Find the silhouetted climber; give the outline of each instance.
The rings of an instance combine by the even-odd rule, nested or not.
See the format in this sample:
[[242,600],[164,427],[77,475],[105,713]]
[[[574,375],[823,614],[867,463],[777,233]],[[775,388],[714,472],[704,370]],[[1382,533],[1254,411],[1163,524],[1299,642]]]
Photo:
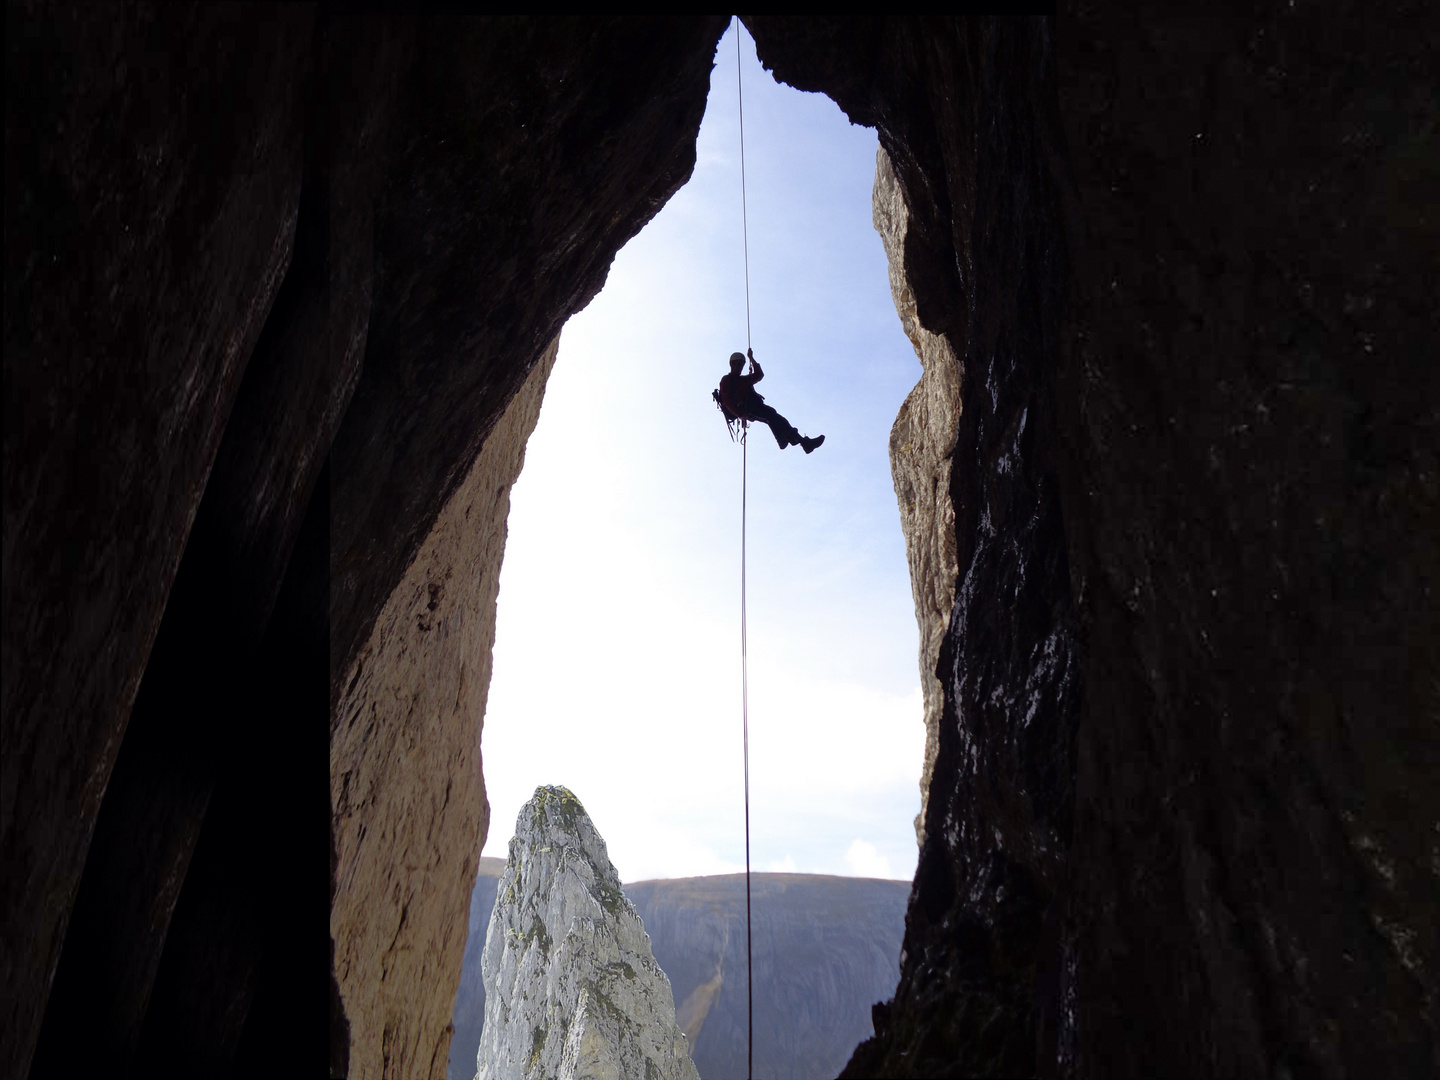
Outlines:
[[723,377],[714,396],[728,422],[743,420],[768,424],[781,450],[791,445],[800,445],[808,455],[823,443],[825,436],[805,437],[771,406],[764,403],[764,399],[754,388],[754,384],[764,378],[763,371],[749,350],[750,373],[742,375],[741,370],[747,358],[745,354],[733,353],[730,358],[730,374]]

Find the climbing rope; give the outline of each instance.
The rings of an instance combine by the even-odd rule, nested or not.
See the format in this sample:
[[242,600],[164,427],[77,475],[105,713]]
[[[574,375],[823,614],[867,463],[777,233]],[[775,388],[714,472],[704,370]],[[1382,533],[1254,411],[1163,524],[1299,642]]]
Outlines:
[[[742,464],[741,639],[742,667],[742,718],[744,777],[746,889],[747,993],[747,1080],[753,1080],[753,961],[751,899],[751,870],[748,746],[748,666],[746,588],[746,550],[748,483],[748,421],[741,421]],[[743,26],[736,16],[737,83],[742,191],[742,227],[747,335],[747,355],[752,347],[750,301],[748,269],[748,208],[746,198],[743,123],[743,87],[741,75],[741,61]]]

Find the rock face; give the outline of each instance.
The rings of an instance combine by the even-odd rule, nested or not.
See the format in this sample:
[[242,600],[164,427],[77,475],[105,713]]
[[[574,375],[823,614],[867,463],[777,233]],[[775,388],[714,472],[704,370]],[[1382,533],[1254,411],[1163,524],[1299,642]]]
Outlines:
[[[446,1067],[449,1017],[466,935],[466,899],[486,826],[476,744],[489,659],[472,651],[463,674],[455,666],[462,654],[430,646],[444,673],[412,658],[404,639],[426,635],[442,591],[469,592],[464,569],[438,560],[419,567],[421,551],[513,400],[571,315],[600,290],[614,253],[647,222],[690,174],[720,19],[529,20],[445,16],[362,20],[365,37],[404,42],[408,64],[393,85],[392,142],[374,212],[375,280],[362,372],[331,448],[330,585],[332,842],[339,858],[331,916],[340,999],[367,1002],[364,1021],[350,1020],[351,1075],[440,1075]],[[439,748],[427,740],[437,717],[397,707],[383,690],[396,677],[455,720]],[[384,638],[397,665],[366,676]],[[431,676],[455,687],[456,698],[424,696]],[[483,566],[490,581],[498,577],[500,548],[492,548]],[[477,608],[465,614],[472,626],[494,617]],[[477,487],[475,498],[487,506],[494,496]],[[362,694],[357,675],[379,696]]]
[[[388,600],[353,668],[338,706],[330,743],[336,894],[330,922],[337,985],[350,1027],[351,1074],[402,1075],[433,1074],[448,1061],[449,1024],[468,930],[466,885],[475,879],[476,841],[488,831],[489,814],[481,778],[480,737],[491,671],[498,590],[511,488],[523,465],[525,444],[537,421],[546,381],[557,356],[558,338],[541,358],[493,431],[464,481],[448,502],[402,582]],[[444,787],[428,781],[444,776]]]
[[1417,6],[1377,29],[1360,7],[1192,22],[1077,8],[1049,21],[749,18],[762,60],[799,89],[828,92],[855,122],[876,125],[907,204],[903,268],[922,325],[947,339],[960,363],[960,416],[950,476],[958,571],[955,600],[936,667],[945,699],[899,987],[847,1070],[853,1076],[1431,1075],[1440,1061],[1440,858],[1436,854],[1440,625],[1436,435],[1440,420],[1432,281],[1437,271],[1434,195],[1434,14]]
[[601,839],[577,798],[564,787],[541,787],[521,810],[486,937],[483,966],[486,996],[484,1029],[478,1059],[478,1080],[649,1077],[659,1080],[699,1080],[683,1033],[677,1024],[670,982],[654,958],[643,923],[624,892]]
[[[262,30],[238,10],[195,12],[193,18],[152,18],[137,9],[97,13],[17,3],[6,8],[6,178],[4,384],[4,564],[0,795],[0,1032],[0,1076],[24,1076],[36,1044],[107,785],[206,485],[251,356],[292,255],[302,173],[302,104],[294,74],[307,53],[314,13],[299,9],[280,13]],[[116,950],[106,964],[84,943],[88,980],[104,998],[106,1022],[87,1021],[91,1043],[122,1056],[133,1050],[166,926],[195,841],[210,785],[180,783],[178,841],[144,845],[151,859],[139,891],[94,906],[114,913]]]
[[[871,1035],[871,1005],[892,996],[897,978],[909,882],[798,874],[755,874],[752,878],[754,1003],[754,1075],[779,1080],[829,1080],[844,1066],[856,1044]],[[674,988],[678,1021],[689,1040],[692,1059],[704,1080],[724,1080],[747,1075],[747,1023],[744,878],[743,874],[632,883],[625,888],[644,920],[656,956]]]
[[[919,327],[946,342],[959,367],[949,485],[956,582],[935,669],[942,701],[900,982],[853,1070],[900,1075],[1432,1075],[1440,1065],[1440,780],[1440,492],[1440,369],[1436,365],[1436,12],[1343,4],[1188,18],[1087,6],[1037,20],[749,17],[763,62],[877,130],[906,208],[900,263]],[[474,747],[480,656],[433,676],[460,700],[428,695],[420,660],[461,655],[435,643],[445,564],[421,552],[563,323],[601,288],[611,259],[689,175],[721,18],[537,20],[316,10],[16,2],[6,6],[4,562],[0,684],[0,1076],[258,1074],[324,1029],[307,965],[331,928],[330,1069],[358,1076],[440,1074],[468,891],[484,808]],[[945,598],[946,538],[915,527],[922,628]],[[377,694],[396,689],[426,715],[360,693],[355,674]],[[930,458],[908,480],[939,482]]]
[[[756,874],[753,883],[756,954],[756,1073],[781,1080],[820,1080],[837,1074],[857,1043],[871,1034],[871,1006],[894,992],[909,883],[822,875]],[[644,922],[655,958],[670,980],[677,1005],[677,1022],[689,1041],[691,1056],[702,1078],[742,1076],[746,1070],[745,1019],[744,876],[722,876],[637,882],[622,887]],[[449,1080],[468,1080],[474,1074],[485,1003],[482,959],[488,925],[504,861],[485,859],[471,898],[470,935],[455,1008]]]
[[1428,1076],[1440,1069],[1440,582],[1440,336],[1433,283],[1440,279],[1440,85],[1432,60],[1440,32],[1435,9],[1404,7],[1377,27],[1364,4],[1325,12],[1274,11],[1197,28],[1085,8],[1058,25],[1057,91],[1073,163],[1073,287],[1057,355],[1066,532],[1086,652],[1084,708],[1077,751],[1073,902],[1067,917],[1081,1059],[1091,1074]]
[[1048,168],[1059,132],[1047,126],[1046,23],[885,23],[879,33],[867,22],[834,21],[822,29],[798,20],[753,20],[761,58],[804,89],[826,88],[856,122],[876,124],[907,204],[901,270],[922,325],[947,339],[960,364],[958,418],[949,477],[958,578],[936,669],[944,695],[920,857],[909,912],[900,982],[892,1005],[875,1010],[876,1038],[858,1050],[848,1069],[855,1075],[1028,1075],[1037,1065],[1037,990],[1053,946],[1046,934],[1065,875],[1073,797],[1073,741],[1079,708],[1080,668],[1061,514],[1053,364],[1065,270],[1060,198]]
[[[689,175],[721,18],[529,20],[316,9],[111,8],[35,2],[7,6],[3,689],[0,1076],[66,1076],[96,1071],[202,1075],[260,1071],[316,1031],[298,965],[328,924],[340,927],[339,954],[365,1018],[349,1024],[338,974],[331,977],[331,1071],[432,1076],[444,1070],[448,991],[463,947],[465,899],[484,822],[476,750],[447,742],[425,769],[397,768],[414,733],[448,715],[475,736],[483,656],[435,676],[460,698],[428,718],[378,704],[370,726],[327,745],[348,710],[368,713],[349,683],[389,604],[410,604],[414,563],[502,417],[569,317],[600,289],[612,258]],[[374,917],[410,926],[424,912],[426,944],[395,956],[367,920],[372,845],[406,852],[433,830],[439,853],[394,867],[400,895],[421,896],[416,909],[377,904]],[[329,760],[342,768],[323,785],[353,800],[324,837],[318,791]],[[399,880],[440,867],[448,879],[433,889]],[[428,564],[423,608],[446,566]],[[394,670],[371,677],[371,688],[405,684]],[[329,846],[329,889],[316,873]]]
[[950,473],[961,405],[959,363],[945,336],[927,331],[916,314],[916,300],[904,273],[904,249],[908,220],[904,195],[884,147],[878,149],[873,196],[873,221],[886,250],[892,296],[903,328],[922,364],[923,374],[900,408],[890,436],[889,449],[892,476],[900,511],[919,629],[920,663],[926,738],[920,783],[922,807],[916,819],[917,842],[924,846],[924,822],[938,746],[944,696],[936,671],[941,643],[949,624],[957,576],[954,511],[950,496]]

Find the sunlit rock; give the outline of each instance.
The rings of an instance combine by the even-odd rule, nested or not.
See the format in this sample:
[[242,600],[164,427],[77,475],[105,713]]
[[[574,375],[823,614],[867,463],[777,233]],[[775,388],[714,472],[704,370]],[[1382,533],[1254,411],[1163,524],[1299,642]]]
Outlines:
[[604,843],[578,799],[564,787],[541,787],[521,810],[487,934],[484,957],[485,1021],[477,1062],[478,1080],[554,1077],[597,1078],[644,1077],[648,1080],[699,1080],[684,1035],[677,1023],[670,982],[655,960],[642,921],[625,895]]
[[917,840],[923,847],[925,814],[938,746],[938,735],[943,707],[943,689],[935,673],[940,649],[953,607],[957,573],[954,512],[950,495],[951,464],[960,412],[960,365],[946,337],[926,330],[917,316],[915,295],[904,273],[904,249],[908,220],[903,191],[884,147],[878,149],[872,201],[873,222],[886,250],[891,292],[903,328],[921,362],[923,373],[899,410],[890,435],[889,456],[907,554],[920,638],[919,651],[926,737],[920,784],[922,806],[915,820]]
[[[477,838],[486,834],[489,812],[477,758],[490,672],[500,568],[506,539],[510,489],[523,467],[525,443],[537,421],[545,384],[558,352],[557,337],[511,403],[382,612],[338,702],[330,749],[338,879],[345,883],[332,905],[330,930],[335,946],[337,984],[350,1024],[352,1074],[371,1075],[437,1073],[448,1057],[449,1021],[461,970]],[[376,964],[386,977],[374,978]]]

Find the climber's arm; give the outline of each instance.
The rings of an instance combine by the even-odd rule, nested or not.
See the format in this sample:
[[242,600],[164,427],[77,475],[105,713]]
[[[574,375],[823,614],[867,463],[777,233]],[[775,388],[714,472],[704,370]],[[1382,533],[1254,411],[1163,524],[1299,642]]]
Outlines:
[[753,384],[762,380],[764,376],[763,370],[755,359],[751,350],[747,350],[751,369],[749,381]]

